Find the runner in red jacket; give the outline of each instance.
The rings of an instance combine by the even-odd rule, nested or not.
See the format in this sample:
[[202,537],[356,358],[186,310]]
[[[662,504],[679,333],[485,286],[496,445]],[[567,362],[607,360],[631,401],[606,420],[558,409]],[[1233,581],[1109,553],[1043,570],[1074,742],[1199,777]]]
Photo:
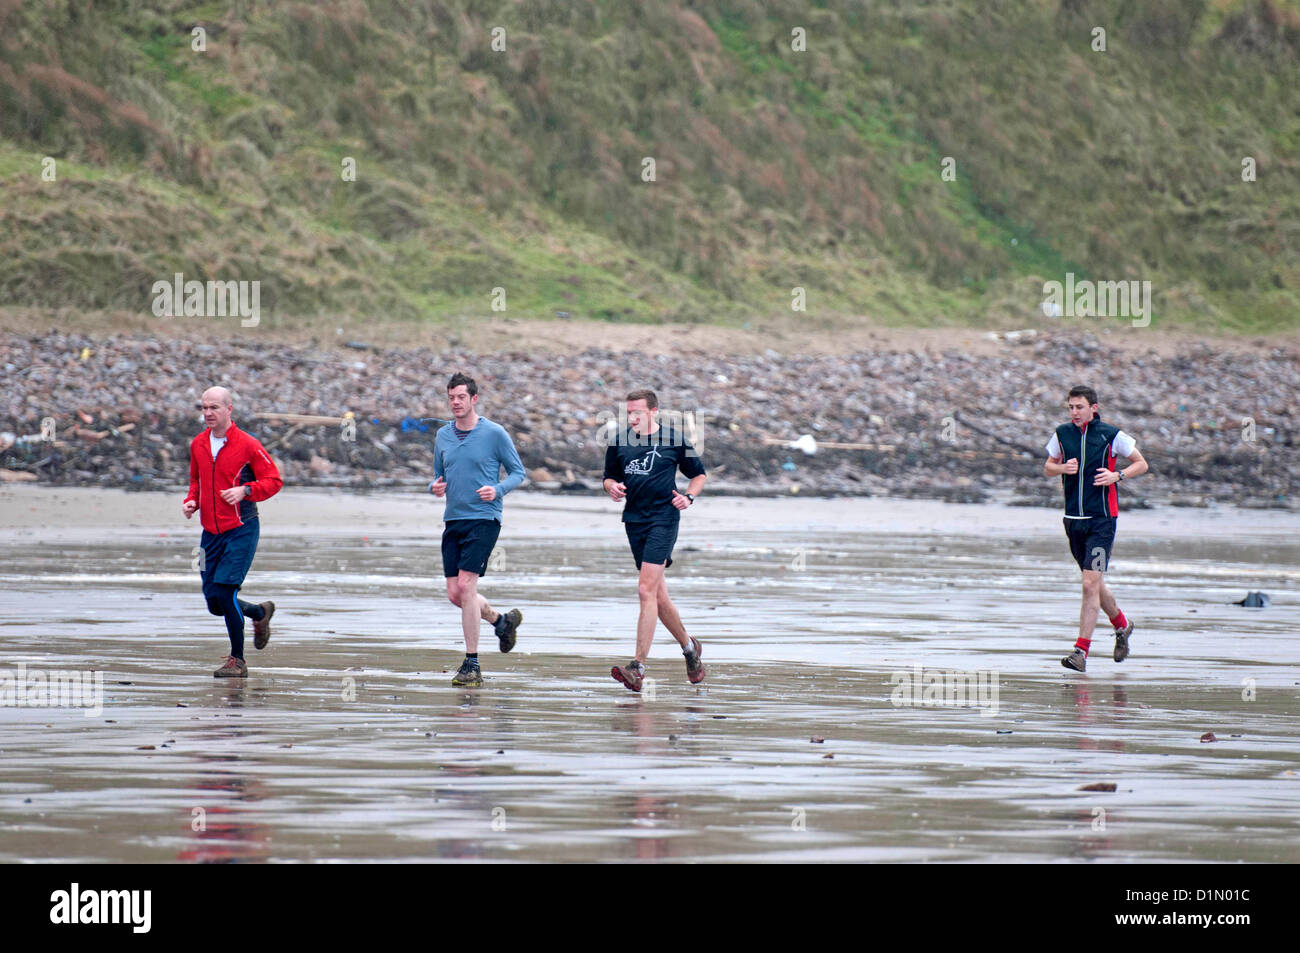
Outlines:
[[222,666],[213,673],[215,677],[247,677],[247,669],[243,654],[244,617],[254,619],[255,648],[263,649],[270,637],[270,621],[276,606],[269,601],[254,605],[236,597],[254,558],[259,537],[257,503],[270,498],[284,485],[278,469],[258,440],[232,423],[233,401],[227,388],[213,387],[203,393],[201,408],[208,428],[193,440],[190,450],[190,487],[182,509],[187,519],[199,510],[203,529],[200,542],[199,567],[208,611],[225,619],[232,650]]

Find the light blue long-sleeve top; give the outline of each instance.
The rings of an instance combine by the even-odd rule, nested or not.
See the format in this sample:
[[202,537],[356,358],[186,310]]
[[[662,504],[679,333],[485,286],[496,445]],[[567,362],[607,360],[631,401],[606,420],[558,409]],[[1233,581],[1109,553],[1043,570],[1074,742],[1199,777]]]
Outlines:
[[[455,421],[442,426],[435,435],[434,462],[435,477],[447,479],[445,521],[468,519],[502,519],[504,495],[524,482],[526,474],[521,460],[510,437],[503,427],[481,416],[477,423],[463,440],[454,433]],[[491,503],[479,499],[478,489],[483,486],[495,486],[496,497]],[[500,466],[506,467],[507,476],[500,479]]]

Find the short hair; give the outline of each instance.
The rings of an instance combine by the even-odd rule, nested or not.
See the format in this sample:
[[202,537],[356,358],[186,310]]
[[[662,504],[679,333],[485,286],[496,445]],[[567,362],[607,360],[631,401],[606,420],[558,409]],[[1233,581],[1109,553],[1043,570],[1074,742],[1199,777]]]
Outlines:
[[644,400],[648,409],[652,410],[658,407],[657,397],[653,391],[649,389],[634,390],[627,394],[626,401],[631,402],[638,400]]
[[1071,388],[1067,396],[1067,402],[1070,398],[1079,397],[1084,397],[1090,406],[1099,404],[1098,398],[1096,392],[1093,388],[1082,385],[1077,385]]
[[468,394],[472,396],[477,395],[478,392],[477,385],[474,379],[463,373],[458,372],[452,376],[447,385],[448,391],[462,385],[466,386]]

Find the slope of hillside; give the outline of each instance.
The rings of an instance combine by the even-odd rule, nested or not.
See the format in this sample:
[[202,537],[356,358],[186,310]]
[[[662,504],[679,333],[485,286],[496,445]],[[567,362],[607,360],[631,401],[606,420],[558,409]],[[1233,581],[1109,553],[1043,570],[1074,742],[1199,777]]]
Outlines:
[[[490,316],[493,288],[504,288],[509,315],[716,323],[788,321],[825,329],[860,320],[915,326],[1039,322],[1044,280],[1151,280],[1157,324],[1257,332],[1300,327],[1300,111],[1296,107],[1300,21],[1297,0],[1062,0],[850,2],[681,2],[342,0],[315,2],[0,3],[0,307],[148,312],[153,282],[172,277],[259,280],[268,324],[329,318],[428,321]],[[791,312],[793,287],[806,288],[808,313]],[[43,157],[56,159],[57,181],[41,178]],[[1255,161],[1257,181],[1242,182],[1243,158]],[[192,50],[193,28],[206,30],[206,51]],[[1106,51],[1093,50],[1095,27],[1106,29]],[[356,160],[355,182],[341,176],[346,159]],[[954,181],[940,177],[945,157],[953,159]]]

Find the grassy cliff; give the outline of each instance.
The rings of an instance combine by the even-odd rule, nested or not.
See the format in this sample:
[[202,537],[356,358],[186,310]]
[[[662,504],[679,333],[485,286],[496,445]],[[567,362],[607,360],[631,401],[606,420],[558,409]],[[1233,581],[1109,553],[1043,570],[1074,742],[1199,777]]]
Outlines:
[[[823,330],[862,320],[918,326],[1040,322],[1044,280],[1151,280],[1157,325],[1255,332],[1300,328],[1300,68],[1300,0],[906,0],[880,2],[504,0],[324,0],[315,3],[0,1],[0,306],[149,312],[151,284],[180,270],[187,278],[260,280],[267,321],[492,319],[492,288],[505,288],[508,315],[712,323],[797,322]],[[791,312],[793,287],[806,288],[807,314]],[[1256,182],[1242,181],[1244,158],[1255,161]],[[55,181],[41,178],[43,158],[54,158]],[[195,27],[205,32],[206,51],[193,50]]]

